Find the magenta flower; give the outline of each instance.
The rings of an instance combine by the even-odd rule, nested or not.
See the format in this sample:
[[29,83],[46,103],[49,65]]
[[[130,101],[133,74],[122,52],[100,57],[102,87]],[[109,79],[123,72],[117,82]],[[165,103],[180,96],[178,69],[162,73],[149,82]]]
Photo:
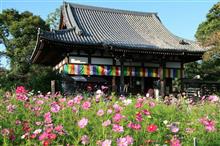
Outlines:
[[44,120],[46,124],[48,124],[52,123],[51,114],[52,113],[48,112],[44,114]]
[[141,112],[138,112],[136,115],[136,121],[138,122],[142,122],[143,118],[142,120],[142,116]]
[[121,126],[117,124],[113,124],[113,128],[112,126],[114,132],[120,133],[124,132],[123,126]]
[[24,86],[18,86],[16,89],[16,94],[26,94],[28,92],[25,88]]
[[26,101],[28,99],[27,95],[26,95],[28,91],[23,87],[25,86],[18,86],[16,89],[16,96],[17,100],[24,101]]
[[16,106],[11,104],[10,103],[7,107],[7,111],[10,113],[14,112],[14,111],[16,108]]
[[80,104],[80,103],[83,98],[82,96],[77,96],[73,99],[75,105],[76,104]]
[[132,145],[134,141],[133,137],[132,137],[128,135],[125,137],[128,145]]
[[208,132],[212,132],[216,130],[215,127],[215,122],[211,120],[209,120],[205,126],[205,128]]
[[107,126],[111,125],[111,121],[109,120],[107,120],[103,122],[102,125],[103,127],[107,127]]
[[156,104],[155,103],[151,101],[150,103],[149,101],[149,106],[153,108]]
[[199,120],[201,124],[202,123],[205,127],[206,131],[211,132],[215,131],[216,130],[215,127],[215,121],[211,120],[206,117],[202,118]]
[[39,136],[39,140],[42,141],[47,139],[48,137],[48,133],[44,132]]
[[112,109],[108,109],[107,112],[107,114],[111,114],[113,112]]
[[67,103],[68,106],[71,107],[74,105],[74,100],[69,100]]
[[63,135],[64,134],[63,127],[62,125],[57,125],[54,129],[59,135]]
[[112,120],[113,118],[113,122],[118,123],[122,120],[120,119],[123,119],[124,115],[123,117],[120,113],[116,113],[113,117]]
[[9,129],[5,128],[1,130],[1,134],[4,136],[8,136],[10,133]]
[[104,114],[104,110],[100,109],[99,109],[97,113],[97,116],[103,116]]
[[116,113],[121,111],[122,110],[122,106],[121,108],[118,104],[114,104],[113,107]]
[[83,117],[79,122],[78,120],[78,125],[80,128],[84,128],[88,123],[88,119],[87,119]]
[[87,110],[91,107],[91,103],[88,101],[87,101],[83,103],[82,106],[83,109]]
[[176,123],[172,123],[170,127],[171,132],[173,133],[177,133],[179,130],[178,125]]
[[170,146],[181,146],[181,144],[180,140],[176,137],[174,136],[170,141]]
[[44,104],[44,101],[42,100],[38,100],[37,99],[36,104],[40,105]]
[[51,106],[51,112],[56,113],[58,113],[60,111],[61,107],[56,103],[52,103]]
[[210,95],[208,98],[209,101],[211,102],[215,102],[219,101],[219,97],[216,95]]
[[83,135],[81,138],[81,142],[84,146],[85,145],[89,144],[90,141],[88,136],[87,135]]
[[108,139],[107,139],[102,142],[102,146],[111,146],[112,141]]
[[72,112],[77,113],[78,111],[78,110],[74,105],[72,108]]
[[[66,98],[59,98],[59,102],[62,103],[66,102]],[[59,95],[58,94],[58,96],[59,96]]]
[[124,136],[123,138],[118,138],[117,141],[117,146],[128,146],[127,140]]
[[142,103],[138,102],[135,104],[135,108],[141,108],[142,107]]
[[144,115],[149,116],[150,114],[150,112],[149,111],[145,109],[145,110],[142,111]]
[[141,130],[141,125],[139,124],[134,123],[130,122],[128,125],[128,127],[133,129],[134,130]]

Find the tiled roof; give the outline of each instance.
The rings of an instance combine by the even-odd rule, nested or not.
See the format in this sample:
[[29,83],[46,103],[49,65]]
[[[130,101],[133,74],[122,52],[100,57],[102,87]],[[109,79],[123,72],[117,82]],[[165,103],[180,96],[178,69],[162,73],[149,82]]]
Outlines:
[[63,20],[67,28],[68,29],[49,32],[41,32],[41,37],[59,42],[94,45],[98,44],[109,45],[122,48],[142,49],[146,49],[150,51],[150,49],[161,51],[174,51],[197,52],[203,52],[204,50],[197,44],[195,42],[183,39],[174,35],[166,29],[160,20],[156,13],[149,13],[120,10],[87,6],[69,3],[64,3],[62,10]]

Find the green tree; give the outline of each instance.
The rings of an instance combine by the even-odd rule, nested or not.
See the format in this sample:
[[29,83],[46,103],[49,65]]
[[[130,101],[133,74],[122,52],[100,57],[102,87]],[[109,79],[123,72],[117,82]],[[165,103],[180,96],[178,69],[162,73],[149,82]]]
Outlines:
[[48,24],[52,30],[53,29],[58,30],[59,28],[60,20],[61,8],[56,8],[55,11],[50,13],[47,17],[46,24]]
[[194,75],[200,74],[202,78],[207,79],[218,80],[220,79],[219,75],[220,71],[220,2],[218,2],[211,8],[206,16],[206,20],[199,25],[196,33],[195,36],[198,41],[201,45],[201,46],[205,47],[209,49],[203,56],[203,62],[201,63],[190,63],[187,65],[185,70],[189,77],[196,76]]
[[[32,88],[36,90],[42,90],[44,91],[49,89],[50,85],[50,78],[47,78],[48,82],[43,79],[46,77],[55,77],[48,74],[52,74],[52,70],[48,67],[47,68],[37,65],[32,65],[30,62],[30,58],[36,43],[37,35],[38,28],[41,28],[45,30],[49,30],[49,26],[45,22],[45,21],[38,16],[33,15],[32,13],[27,11],[20,13],[16,10],[12,9],[7,9],[2,11],[0,15],[0,37],[6,49],[4,54],[10,61],[10,70],[6,73],[0,77],[0,81],[3,83],[2,87],[8,89],[15,86],[20,85],[24,85]],[[37,82],[41,82],[41,85],[36,85]],[[33,78],[37,78],[38,80],[33,81]],[[44,82],[40,81],[44,80]]]

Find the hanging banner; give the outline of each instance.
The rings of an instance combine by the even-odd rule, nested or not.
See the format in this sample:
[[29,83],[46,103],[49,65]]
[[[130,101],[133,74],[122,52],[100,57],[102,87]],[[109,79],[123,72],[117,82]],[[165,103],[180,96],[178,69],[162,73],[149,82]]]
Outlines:
[[[63,70],[64,73],[74,75],[88,75],[107,76],[120,76],[121,72],[120,71],[120,67],[118,66],[99,65],[88,65],[70,64],[65,64],[62,70]],[[128,76],[145,77],[160,77],[159,68],[155,68],[137,67],[129,67],[125,66],[124,69],[123,74],[124,72],[124,76]],[[165,69],[165,77],[167,78],[171,78],[180,77],[180,69]]]

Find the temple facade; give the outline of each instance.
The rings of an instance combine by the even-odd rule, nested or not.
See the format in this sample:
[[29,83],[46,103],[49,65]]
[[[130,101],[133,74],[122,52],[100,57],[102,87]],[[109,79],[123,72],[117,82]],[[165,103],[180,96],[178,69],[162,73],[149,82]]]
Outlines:
[[150,89],[158,89],[162,95],[173,91],[173,79],[184,79],[184,63],[200,60],[205,50],[196,43],[192,41],[181,38],[174,35],[164,26],[156,13],[150,13],[129,11],[80,5],[65,2],[62,7],[59,30],[45,31],[39,30],[36,46],[31,57],[32,63],[48,65],[52,66],[63,75],[63,86],[66,92],[73,90],[85,88],[88,84],[92,86],[103,85],[109,86],[110,90],[123,94],[126,92],[137,93],[145,93]]

